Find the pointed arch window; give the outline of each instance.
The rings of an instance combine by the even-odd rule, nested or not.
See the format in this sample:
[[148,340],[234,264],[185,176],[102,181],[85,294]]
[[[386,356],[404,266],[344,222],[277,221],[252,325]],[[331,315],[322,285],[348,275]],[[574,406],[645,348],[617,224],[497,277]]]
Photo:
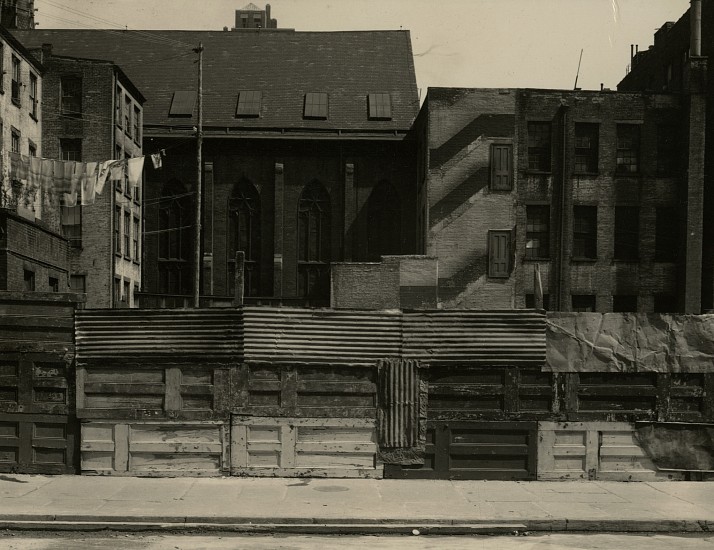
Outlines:
[[300,197],[298,207],[298,296],[313,298],[326,298],[329,294],[329,271],[331,232],[331,208],[329,195],[325,188],[316,180],[305,187]]
[[260,196],[256,188],[250,181],[243,179],[235,185],[229,201],[228,276],[229,274],[228,284],[229,294],[233,294],[235,290],[235,253],[242,250],[245,254],[244,275],[244,292],[246,296],[260,296],[260,248],[261,238],[260,215],[261,209]]
[[368,237],[367,246],[368,260],[378,261],[382,255],[401,254],[401,199],[393,185],[383,179],[373,190],[369,198],[367,207],[368,217]]
[[188,186],[175,179],[169,181],[163,188],[158,210],[158,228],[159,292],[167,294],[191,294],[192,280],[191,268],[193,249],[193,194]]

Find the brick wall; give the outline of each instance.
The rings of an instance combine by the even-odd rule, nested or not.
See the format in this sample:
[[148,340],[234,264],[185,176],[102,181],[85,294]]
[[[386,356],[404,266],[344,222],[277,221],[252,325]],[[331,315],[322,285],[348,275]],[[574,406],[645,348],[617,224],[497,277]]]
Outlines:
[[[428,228],[426,238],[426,254],[439,258],[439,299],[445,307],[484,308],[513,308],[515,279],[512,274],[505,278],[492,278],[488,276],[488,231],[496,229],[513,230],[515,225],[515,190],[495,190],[490,184],[491,148],[492,144],[513,144],[515,125],[515,94],[512,90],[448,89],[430,88],[424,108],[428,111],[428,150],[423,151],[427,155]],[[513,163],[518,154],[514,150]]]

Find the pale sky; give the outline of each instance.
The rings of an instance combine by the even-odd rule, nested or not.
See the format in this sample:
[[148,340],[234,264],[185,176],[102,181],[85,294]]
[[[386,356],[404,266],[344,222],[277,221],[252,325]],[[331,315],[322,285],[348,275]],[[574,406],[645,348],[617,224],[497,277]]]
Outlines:
[[[688,8],[690,0],[271,0],[272,17],[277,18],[279,27],[310,31],[408,29],[411,33],[417,81],[423,99],[427,87],[494,87],[573,88],[581,49],[583,53],[578,86],[584,89],[599,89],[601,83],[613,90],[624,75],[630,59],[630,44],[638,44],[641,50],[652,44],[654,31],[667,21],[676,21]],[[216,30],[234,26],[235,10],[247,4],[250,0],[35,0],[36,18],[40,28],[100,28]],[[262,9],[266,1],[252,0]]]

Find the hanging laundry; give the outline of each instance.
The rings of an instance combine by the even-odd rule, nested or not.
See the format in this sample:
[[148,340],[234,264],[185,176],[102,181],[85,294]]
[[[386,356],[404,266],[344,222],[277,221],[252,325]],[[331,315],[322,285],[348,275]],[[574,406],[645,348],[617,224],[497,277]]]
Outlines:
[[26,180],[28,176],[29,157],[20,154],[15,152],[10,152],[10,177],[14,180]]
[[38,157],[29,157],[28,182],[29,184],[35,187],[43,187],[41,175],[42,173],[42,159]]
[[158,169],[162,168],[162,156],[161,152],[159,152],[151,154],[151,158],[153,166],[154,169]]
[[53,183],[54,165],[54,161],[50,159],[46,159],[42,158],[41,161],[41,172],[40,179],[42,188],[44,191],[49,193],[53,191]]
[[63,206],[69,207],[73,207],[77,205],[78,194],[76,191],[71,193],[65,193],[62,195],[63,201]]
[[84,164],[83,174],[81,181],[81,205],[89,205],[94,204],[95,200],[96,175],[98,164],[98,162],[89,162]]
[[138,187],[140,178],[142,174],[145,156],[140,157],[132,158],[127,161],[127,173],[128,185],[132,187]]
[[110,169],[112,165],[118,161],[113,160],[110,160],[99,163],[96,173],[95,192],[97,194],[102,194],[104,187],[109,176]]
[[114,181],[120,181],[124,179],[125,175],[126,161],[117,161],[110,167],[110,171],[109,180]]

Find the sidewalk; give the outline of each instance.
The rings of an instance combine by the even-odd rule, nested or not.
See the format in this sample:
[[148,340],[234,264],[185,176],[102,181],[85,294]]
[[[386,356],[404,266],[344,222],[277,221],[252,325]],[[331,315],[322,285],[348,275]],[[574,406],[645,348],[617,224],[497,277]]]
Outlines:
[[148,530],[215,529],[236,531],[314,533],[409,533],[416,528],[421,533],[456,534],[525,531],[586,531],[613,532],[630,531],[685,532],[714,531],[714,482],[663,482],[641,483],[603,482],[536,482],[248,478],[179,478],[169,479],[75,476],[41,476],[1,474],[0,479],[0,529],[89,529]]

